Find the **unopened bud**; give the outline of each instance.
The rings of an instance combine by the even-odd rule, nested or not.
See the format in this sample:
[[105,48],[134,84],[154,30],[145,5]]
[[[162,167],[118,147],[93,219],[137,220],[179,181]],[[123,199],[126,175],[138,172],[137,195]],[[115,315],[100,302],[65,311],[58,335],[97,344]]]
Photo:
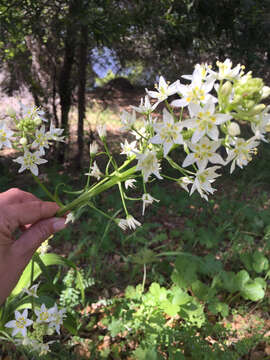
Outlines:
[[267,98],[270,94],[270,87],[266,86],[263,86],[262,91],[262,99]]
[[90,156],[92,156],[96,154],[98,150],[98,145],[96,141],[94,141],[90,144],[89,148]]
[[220,90],[221,91],[221,95],[225,97],[227,97],[229,94],[230,96],[230,94],[232,90],[232,85],[230,81],[226,81],[222,86]]
[[265,106],[264,104],[259,104],[255,106],[250,110],[249,115],[256,115],[260,113],[264,110]]
[[236,122],[232,122],[228,125],[227,129],[230,136],[235,136],[239,135],[241,131],[240,132],[240,128],[239,126]]
[[37,126],[41,125],[42,123],[42,119],[40,117],[36,117],[35,119],[34,117],[34,121]]
[[101,124],[97,126],[97,131],[100,138],[102,139],[106,138],[106,124]]
[[22,146],[26,146],[28,142],[26,137],[22,137],[19,142]]

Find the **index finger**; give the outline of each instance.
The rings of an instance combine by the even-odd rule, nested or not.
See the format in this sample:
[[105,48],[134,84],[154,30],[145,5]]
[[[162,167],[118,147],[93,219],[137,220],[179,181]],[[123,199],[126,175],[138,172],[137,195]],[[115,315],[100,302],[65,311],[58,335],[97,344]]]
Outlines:
[[12,232],[16,229],[21,226],[29,224],[33,224],[41,220],[53,217],[59,208],[59,207],[56,203],[38,200],[34,201],[30,201],[22,203],[9,205],[5,212],[9,217],[10,225]]
[[32,194],[28,192],[23,191],[17,188],[12,188],[2,193],[0,193],[0,203],[3,207],[3,204],[12,204],[24,202],[40,200],[37,197]]

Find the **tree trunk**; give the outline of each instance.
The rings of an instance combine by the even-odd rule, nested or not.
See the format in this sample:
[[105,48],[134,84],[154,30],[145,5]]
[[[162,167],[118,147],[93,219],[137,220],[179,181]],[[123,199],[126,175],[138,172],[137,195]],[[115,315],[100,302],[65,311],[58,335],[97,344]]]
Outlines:
[[88,25],[81,25],[79,51],[79,62],[78,69],[79,67],[78,78],[78,115],[77,138],[78,152],[76,158],[77,167],[80,168],[82,163],[83,156],[84,140],[84,129],[85,107],[85,103],[86,81],[87,63],[88,43]]
[[[61,126],[64,130],[64,134],[67,140],[69,135],[68,122],[68,117],[71,105],[72,86],[71,79],[72,67],[74,63],[75,52],[76,44],[77,26],[76,17],[76,0],[71,0],[69,6],[69,20],[67,26],[65,44],[64,59],[62,68],[60,73],[59,80],[59,91],[61,110]],[[61,143],[59,147],[58,160],[61,163],[63,163],[65,158],[65,144]]]

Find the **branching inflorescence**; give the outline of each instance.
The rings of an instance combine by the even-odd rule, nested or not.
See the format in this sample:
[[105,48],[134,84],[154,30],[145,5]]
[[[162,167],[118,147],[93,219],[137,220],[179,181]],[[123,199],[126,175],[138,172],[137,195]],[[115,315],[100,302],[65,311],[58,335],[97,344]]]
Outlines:
[[[146,89],[146,95],[138,106],[132,106],[132,112],[124,111],[121,116],[124,131],[129,131],[135,139],[130,143],[126,140],[121,145],[121,153],[127,158],[120,166],[107,147],[106,136],[106,128],[104,124],[99,125],[97,129],[105,151],[108,157],[108,164],[104,170],[100,171],[96,158],[100,153],[96,141],[90,145],[90,164],[85,187],[78,197],[66,205],[61,205],[58,215],[62,215],[69,211],[74,213],[69,219],[76,219],[76,210],[84,206],[89,206],[97,210],[91,201],[95,196],[117,185],[121,196],[125,217],[113,219],[122,230],[137,228],[141,224],[128,212],[127,201],[141,200],[143,215],[147,206],[158,200],[151,196],[147,188],[154,177],[161,180],[166,178],[174,181],[190,194],[198,191],[201,197],[208,200],[208,195],[214,193],[213,183],[220,174],[218,172],[221,167],[230,164],[230,174],[237,166],[242,168],[248,164],[256,152],[260,141],[267,141],[266,134],[270,129],[270,118],[269,107],[261,102],[270,95],[270,88],[265,86],[262,79],[253,77],[251,72],[245,73],[243,65],[232,66],[231,60],[227,59],[223,62],[217,62],[216,72],[207,64],[196,64],[192,75],[183,75],[182,79],[170,84],[161,76],[153,92]],[[62,130],[51,125],[48,131],[45,130],[44,118],[39,109],[35,108],[18,117],[15,113],[10,113],[11,122],[3,121],[0,125],[0,147],[12,147],[24,153],[13,161],[21,165],[19,171],[30,170],[34,176],[38,177],[38,165],[46,162],[44,156],[52,141],[63,141]],[[127,192],[129,188],[133,188],[140,178],[143,184],[144,194],[136,199],[128,197]],[[160,166],[163,158],[180,174],[173,178],[163,173]],[[185,159],[180,163],[172,159],[170,155],[177,147],[185,152]],[[249,125],[253,136],[247,139],[242,135],[241,126]],[[143,116],[143,126],[138,126],[135,118]],[[168,102],[171,95],[178,95],[179,99]],[[225,149],[226,156],[221,156],[220,147]],[[162,108],[161,118],[157,114],[158,107]]]

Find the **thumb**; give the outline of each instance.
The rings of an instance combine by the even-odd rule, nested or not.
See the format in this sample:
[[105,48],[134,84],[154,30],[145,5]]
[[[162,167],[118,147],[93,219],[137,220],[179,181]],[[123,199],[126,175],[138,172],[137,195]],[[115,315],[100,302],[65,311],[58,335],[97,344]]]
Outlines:
[[30,226],[13,245],[16,249],[17,254],[22,256],[27,255],[33,256],[32,255],[37,249],[41,244],[44,241],[51,235],[60,230],[64,229],[66,226],[65,222],[66,220],[65,218],[61,218],[53,217],[53,218],[42,220]]

